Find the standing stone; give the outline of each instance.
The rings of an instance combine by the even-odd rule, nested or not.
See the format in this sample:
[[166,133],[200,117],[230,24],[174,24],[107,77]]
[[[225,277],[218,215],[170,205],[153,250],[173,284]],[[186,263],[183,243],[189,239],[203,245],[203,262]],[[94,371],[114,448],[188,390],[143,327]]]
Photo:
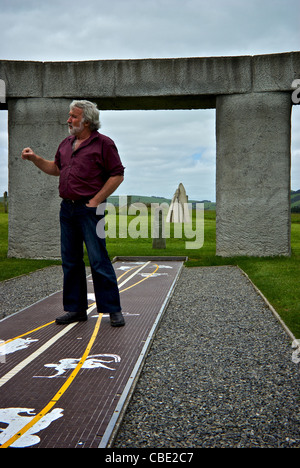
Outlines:
[[153,231],[152,248],[155,249],[165,249],[166,247],[165,228],[163,210],[159,207],[157,207],[154,212]]
[[188,198],[184,187],[182,183],[180,183],[174,195],[167,215],[166,222],[182,223],[186,222],[190,222],[190,217],[188,207]]
[[3,195],[4,205],[4,212],[7,213],[8,211],[8,204],[7,191],[5,191]]
[[68,129],[66,123],[68,116],[70,99],[55,99],[33,98],[31,99],[10,99],[8,103],[9,121],[9,190],[10,202],[9,219],[8,256],[19,258],[60,258],[59,206],[60,202],[58,191],[59,178],[47,175],[38,169],[32,162],[21,160],[21,152],[24,147],[31,147],[35,153],[50,160],[54,160],[58,145],[68,134]]
[[216,127],[217,147],[216,182],[217,191],[216,198],[216,235],[217,241],[216,254],[222,256],[267,256],[290,255],[290,154],[291,128],[291,98],[289,93],[282,92],[256,93],[217,97]]

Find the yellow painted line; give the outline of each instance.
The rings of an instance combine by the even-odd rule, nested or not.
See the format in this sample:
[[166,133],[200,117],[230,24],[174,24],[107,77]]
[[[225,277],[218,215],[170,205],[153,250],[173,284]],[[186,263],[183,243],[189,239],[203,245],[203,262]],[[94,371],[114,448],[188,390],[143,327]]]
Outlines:
[[[12,378],[29,364],[57,341],[68,332],[72,328],[78,323],[76,322],[68,325],[50,339],[43,345],[33,353],[26,358],[20,362],[13,368],[8,372],[0,378],[0,388],[4,385]],[[2,343],[1,342],[1,346],[22,336],[27,335],[44,327],[45,327],[54,322],[50,322],[30,331]],[[146,280],[150,277],[158,270],[159,267],[156,263],[156,269],[146,277],[130,286],[120,291],[121,293],[137,285]],[[137,272],[132,275],[120,285],[124,284],[151,262],[148,262],[138,269]],[[96,306],[96,302],[90,304],[87,313],[88,315]]]
[[[43,345],[33,353],[19,363],[12,369],[0,378],[0,388],[35,359],[51,346],[58,340],[72,329],[78,322],[73,322],[65,327],[58,333],[50,339]],[[89,307],[87,313],[89,314],[95,307],[95,303]]]
[[[6,448],[10,446],[31,428],[53,408],[53,407],[69,387],[74,380],[89,354],[98,333],[103,315],[104,314],[100,313],[95,326],[91,339],[80,361],[72,373],[64,384],[42,411],[37,414],[34,418],[17,433],[8,440],[4,444],[0,445],[0,448]],[[67,333],[69,329],[76,325],[76,322],[67,326],[67,327],[50,340],[42,347],[18,365],[6,375],[10,378],[16,374],[16,368],[18,368],[17,372],[27,365],[27,364],[37,357],[37,353],[40,354],[55,341],[60,338],[63,334]],[[125,291],[150,278],[160,267],[155,263],[156,269],[146,277],[123,290],[120,293]],[[139,270],[125,281],[121,284],[125,283],[151,262],[148,262],[142,266]],[[32,329],[31,333],[49,325],[55,322],[51,322],[33,330]],[[95,302],[89,306],[88,313],[95,308],[96,304]],[[5,375],[0,381],[0,387],[3,378],[2,386],[7,380]],[[17,338],[17,337],[7,341],[4,344]],[[28,332],[18,337],[24,336],[30,332]],[[123,276],[130,271],[126,271],[122,276]],[[12,371],[15,371],[13,375],[11,375]],[[135,268],[134,266],[131,270]]]
[[13,368],[0,378],[0,388],[5,384],[18,373],[22,370],[35,359],[46,350],[51,346],[71,329],[77,323],[72,323],[58,333],[49,340],[42,346],[22,361],[20,362]]
[[51,321],[51,322],[45,324],[27,332],[13,338],[12,338],[0,343],[0,346],[2,346],[10,342],[27,335],[37,331],[41,329],[50,325],[51,324],[55,323],[55,321]]
[[[3,341],[0,342],[0,347],[5,345],[8,343],[13,341],[17,339],[33,333],[37,331],[54,323],[55,323],[55,320],[54,320],[29,331],[10,339]],[[118,277],[117,281],[118,281],[125,275],[134,269],[138,268],[139,265],[136,266],[131,268]],[[90,303],[89,308],[94,305],[95,305],[95,302],[91,304]]]
[[50,402],[26,425],[17,433],[13,436],[10,439],[0,446],[0,448],[6,448],[11,445],[31,428],[42,418],[47,414],[58,401],[62,396],[71,384],[80,370],[89,354],[98,333],[100,326],[103,314],[99,314],[94,330],[87,347],[80,361],[72,373],[64,384],[54,396]]
[[151,263],[149,260],[148,262],[147,262],[140,267],[139,269],[126,279],[119,285],[119,289],[120,288],[131,279],[136,275],[143,269]]
[[138,265],[134,267],[133,267],[128,270],[127,270],[117,278],[117,281],[121,280],[120,279],[131,271],[138,268],[139,265]]
[[146,277],[134,284],[119,292],[123,292],[137,285],[146,280],[154,274],[159,268],[159,267],[156,263],[156,267],[158,267],[151,273]]

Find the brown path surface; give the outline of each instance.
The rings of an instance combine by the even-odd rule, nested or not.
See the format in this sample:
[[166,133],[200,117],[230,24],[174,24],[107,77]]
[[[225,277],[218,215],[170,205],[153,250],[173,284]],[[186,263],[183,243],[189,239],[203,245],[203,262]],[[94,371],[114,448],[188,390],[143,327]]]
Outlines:
[[88,321],[64,326],[57,326],[53,320],[62,313],[62,293],[58,292],[0,321],[0,339],[4,341],[0,347],[0,443],[4,447],[67,448],[98,448],[99,444],[105,447],[113,430],[127,398],[160,317],[165,308],[182,265],[182,261],[146,260],[114,262],[114,266],[117,274],[126,326],[121,328],[111,328],[108,315],[99,316],[93,305],[93,286],[89,277],[88,284],[90,308]]

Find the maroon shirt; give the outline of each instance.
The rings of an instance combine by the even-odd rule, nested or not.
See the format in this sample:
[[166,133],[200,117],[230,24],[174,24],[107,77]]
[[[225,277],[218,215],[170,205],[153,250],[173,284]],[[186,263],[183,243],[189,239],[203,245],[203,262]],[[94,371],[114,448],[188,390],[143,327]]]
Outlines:
[[116,147],[113,141],[108,137],[95,130],[91,133],[90,137],[79,146],[76,151],[73,151],[73,144],[75,140],[75,136],[70,136],[63,140],[59,146],[55,158],[55,162],[60,170],[60,174],[59,191],[60,197],[75,200],[83,198],[91,198],[96,195],[110,177],[124,174],[124,168],[122,164]]

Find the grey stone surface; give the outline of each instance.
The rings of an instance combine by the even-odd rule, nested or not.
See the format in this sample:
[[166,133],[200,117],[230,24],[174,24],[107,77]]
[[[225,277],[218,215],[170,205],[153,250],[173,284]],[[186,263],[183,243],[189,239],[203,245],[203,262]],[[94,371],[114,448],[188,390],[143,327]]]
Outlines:
[[57,97],[72,98],[76,96],[96,99],[100,97],[174,95],[201,95],[211,94],[215,95],[254,92],[279,91],[290,91],[292,81],[300,76],[300,51],[287,53],[253,56],[221,57],[201,57],[157,59],[123,60],[105,60],[70,62],[45,62],[0,60],[0,77],[6,82],[8,98]]
[[293,52],[291,53],[287,53],[266,55],[254,56],[253,59],[253,92],[286,91],[293,89],[291,87],[293,80],[300,77],[300,52]]
[[251,88],[251,73],[250,69],[251,57],[222,57],[200,58],[121,60],[57,63],[45,63],[45,81],[44,92],[47,97],[71,96],[75,94],[81,96],[84,89],[84,95],[90,98],[107,97],[161,96],[215,94],[248,92]]
[[4,80],[6,84],[6,93],[7,98],[26,98],[43,97],[43,62],[23,61],[14,61],[0,60],[0,78]]
[[216,182],[217,195],[216,199],[217,213],[216,229],[217,239],[217,254],[223,256],[259,256],[290,255],[290,147],[291,131],[290,126],[291,100],[289,93],[253,93],[241,95],[227,96],[217,98],[217,159]]
[[219,205],[217,223],[217,253],[222,256],[235,255],[289,255],[290,210],[290,121],[292,82],[300,76],[300,51],[291,53],[257,56],[127,60],[117,60],[74,62],[46,62],[0,61],[0,77],[6,85],[9,121],[9,189],[10,205],[9,228],[9,256],[41,258],[57,258],[59,254],[57,181],[37,171],[32,164],[24,164],[20,157],[23,146],[31,146],[40,155],[53,160],[58,144],[67,134],[65,123],[67,119],[69,104],[74,97],[95,100],[101,109],[183,109],[216,108],[217,120],[217,206]]
[[21,159],[22,148],[29,146],[39,155],[48,159],[53,160],[57,149],[58,143],[68,135],[66,121],[68,117],[69,100],[57,99],[36,99],[25,99],[9,100],[9,241],[8,257],[20,258],[60,258],[59,223],[59,202],[58,187],[59,179],[45,174],[39,170],[29,161],[25,161]]

